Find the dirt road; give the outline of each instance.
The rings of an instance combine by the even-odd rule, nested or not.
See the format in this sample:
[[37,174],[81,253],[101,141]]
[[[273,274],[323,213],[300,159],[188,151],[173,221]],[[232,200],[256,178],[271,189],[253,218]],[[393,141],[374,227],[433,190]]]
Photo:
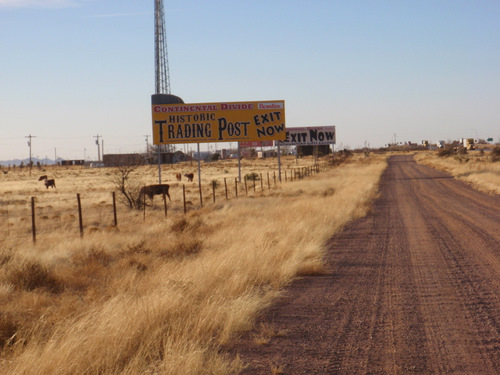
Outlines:
[[381,181],[380,194],[370,215],[349,225],[342,233],[331,240],[328,252],[328,273],[322,276],[306,277],[294,283],[283,298],[264,315],[262,321],[285,333],[272,338],[268,344],[257,344],[251,333],[236,344],[235,351],[250,366],[243,374],[404,374],[409,373],[500,374],[500,197],[483,194],[441,172],[415,163],[411,156],[392,156]]

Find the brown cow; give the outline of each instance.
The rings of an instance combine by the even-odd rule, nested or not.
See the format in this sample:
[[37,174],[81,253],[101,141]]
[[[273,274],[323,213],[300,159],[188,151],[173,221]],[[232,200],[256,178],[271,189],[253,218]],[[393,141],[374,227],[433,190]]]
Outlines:
[[176,177],[177,181],[181,181],[181,173],[176,173]]
[[156,184],[154,185],[148,185],[141,188],[140,193],[141,197],[144,194],[150,198],[148,199],[153,199],[154,195],[162,195],[164,192],[171,202],[171,199],[169,193],[169,185],[167,184]]
[[183,175],[188,179],[189,182],[192,182],[194,177],[194,174],[192,173],[187,174]]
[[41,176],[40,176],[38,181],[47,180],[48,176],[47,178],[47,175],[43,175]]
[[55,181],[54,179],[45,179],[44,183],[47,189],[50,187],[55,188],[56,188]]

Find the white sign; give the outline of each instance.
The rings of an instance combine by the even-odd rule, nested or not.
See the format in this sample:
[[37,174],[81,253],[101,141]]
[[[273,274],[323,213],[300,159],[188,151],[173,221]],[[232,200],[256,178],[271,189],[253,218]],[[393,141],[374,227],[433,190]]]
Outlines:
[[297,145],[301,146],[312,145],[328,145],[336,143],[336,131],[335,126],[324,126],[322,127],[312,127],[290,128],[286,128],[286,140],[277,142],[281,145],[286,146]]

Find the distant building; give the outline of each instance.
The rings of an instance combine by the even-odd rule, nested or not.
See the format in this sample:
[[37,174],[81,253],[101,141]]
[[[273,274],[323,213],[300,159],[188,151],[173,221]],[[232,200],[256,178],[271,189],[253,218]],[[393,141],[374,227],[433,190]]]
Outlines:
[[104,166],[108,167],[123,166],[130,166],[144,164],[145,159],[143,154],[135,153],[130,154],[103,154],[103,162]]
[[189,161],[190,157],[182,152],[183,151],[175,151],[177,152],[169,153],[161,153],[161,164],[175,164],[180,162]]
[[[158,164],[158,155],[155,153],[141,154],[143,153],[133,153],[131,154],[107,154],[103,155],[103,162],[104,166],[108,167],[119,166],[149,164]],[[190,160],[189,156],[180,151],[174,152],[162,152],[160,155],[161,164],[173,164],[181,162]]]
[[260,158],[266,158],[275,157],[277,156],[277,152],[274,150],[268,150],[264,151],[258,151],[257,153],[257,157]]
[[319,145],[317,146],[296,146],[297,150],[297,153],[302,156],[313,155],[317,152],[317,155],[320,156],[332,154],[331,153],[330,145]]
[[204,160],[209,160],[212,154],[211,152],[207,151],[203,151],[199,152],[194,152],[192,153],[194,161],[195,160],[199,160],[197,159]]
[[63,166],[80,165],[84,165],[85,163],[86,162],[82,159],[77,159],[79,160],[60,160],[59,164]]

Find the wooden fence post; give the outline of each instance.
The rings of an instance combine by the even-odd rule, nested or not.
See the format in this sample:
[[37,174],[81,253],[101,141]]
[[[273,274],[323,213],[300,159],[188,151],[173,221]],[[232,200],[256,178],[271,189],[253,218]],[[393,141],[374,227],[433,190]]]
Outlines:
[[216,180],[212,180],[212,187],[213,199],[213,203],[215,203],[215,194]]
[[115,192],[112,192],[113,209],[114,219],[114,226],[117,227],[117,218],[116,201]]
[[245,185],[245,190],[247,196],[248,194],[247,179],[247,176],[244,177]]
[[238,181],[236,177],[235,178],[235,196],[238,197]]
[[183,201],[184,209],[184,213],[185,215],[187,211],[186,202],[185,186],[186,185],[183,185]]
[[146,213],[146,185],[144,185],[143,203],[143,221],[145,221]]
[[257,176],[253,175],[254,179],[253,177],[253,190],[255,194],[256,188],[256,184],[255,179],[256,181],[256,177]]
[[225,191],[225,195],[227,201],[228,199],[228,191],[226,178],[224,178]]
[[80,232],[80,236],[82,239],[84,234],[83,229],[83,220],[82,215],[81,202],[80,195],[78,192],[77,196],[78,208],[79,222]]
[[167,218],[167,208],[166,195],[164,191],[163,192],[163,198],[164,206],[165,218]]
[[35,214],[35,197],[31,197],[31,202],[32,220],[32,237],[33,243],[35,246],[36,242],[36,233]]
[[263,184],[263,180],[262,173],[260,173],[260,177],[261,187],[261,191],[264,191]]
[[270,191],[271,188],[270,183],[269,172],[267,172],[267,178],[268,188]]
[[200,180],[199,182],[199,189],[200,203],[200,207],[203,207],[202,189],[202,185]]

